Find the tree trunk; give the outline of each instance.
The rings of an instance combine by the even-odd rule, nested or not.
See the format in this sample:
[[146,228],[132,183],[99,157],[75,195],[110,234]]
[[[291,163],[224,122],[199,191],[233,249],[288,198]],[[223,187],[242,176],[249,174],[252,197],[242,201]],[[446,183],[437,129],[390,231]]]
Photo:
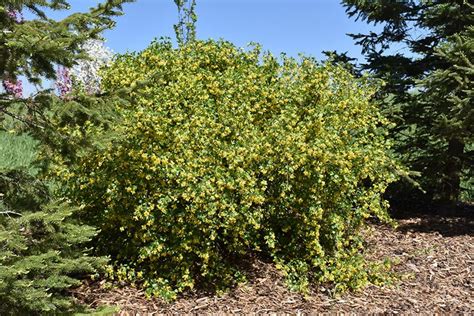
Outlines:
[[441,193],[441,199],[445,202],[452,204],[457,202],[459,200],[460,192],[460,186],[462,170],[462,159],[465,147],[464,143],[460,138],[454,137],[449,140],[448,148],[447,153],[447,161],[445,167],[445,178],[442,185],[443,190]]

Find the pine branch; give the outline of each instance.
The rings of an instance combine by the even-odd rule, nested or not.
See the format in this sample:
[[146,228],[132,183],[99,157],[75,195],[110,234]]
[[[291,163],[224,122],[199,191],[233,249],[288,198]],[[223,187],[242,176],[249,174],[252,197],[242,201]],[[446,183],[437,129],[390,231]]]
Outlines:
[[8,215],[6,216],[10,217],[9,214],[21,217],[22,215],[22,214],[12,211],[8,211],[9,210],[5,211],[0,211],[0,215]]
[[2,106],[4,107],[0,107],[0,112],[1,112],[15,119],[28,125],[28,126],[37,128],[44,129],[44,127],[40,125],[27,120],[13,113],[9,112],[6,108],[6,106]]

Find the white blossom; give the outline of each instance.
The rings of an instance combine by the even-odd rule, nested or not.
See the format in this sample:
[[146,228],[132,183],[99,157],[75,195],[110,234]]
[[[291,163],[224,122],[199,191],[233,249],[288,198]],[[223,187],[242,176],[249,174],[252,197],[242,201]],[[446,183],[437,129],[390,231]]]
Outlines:
[[96,93],[100,92],[100,84],[101,80],[100,73],[100,68],[110,65],[114,54],[111,49],[105,46],[103,41],[92,39],[85,42],[81,47],[89,57],[89,59],[80,60],[79,62],[70,69],[73,85],[75,85],[84,88],[89,93]]

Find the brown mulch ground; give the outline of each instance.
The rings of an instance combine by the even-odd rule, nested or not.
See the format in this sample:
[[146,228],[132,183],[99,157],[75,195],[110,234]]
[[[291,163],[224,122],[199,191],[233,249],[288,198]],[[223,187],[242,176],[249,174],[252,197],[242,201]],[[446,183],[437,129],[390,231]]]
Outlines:
[[208,295],[201,293],[189,294],[170,304],[157,300],[146,300],[143,292],[134,288],[104,289],[99,284],[85,285],[74,291],[74,296],[80,301],[92,307],[103,305],[115,305],[120,307],[120,315],[150,314],[221,313],[314,313],[318,312],[385,313],[395,314],[402,313],[442,314],[449,313],[474,314],[474,221],[472,216],[448,217],[438,216],[422,216],[398,220],[400,226],[396,230],[380,226],[374,226],[374,231],[368,238],[368,252],[371,257],[382,259],[386,257],[396,258],[399,263],[394,269],[404,277],[393,286],[387,287],[369,286],[360,292],[346,294],[336,299],[326,294],[326,290],[320,287],[307,297],[288,291],[280,274],[271,264],[256,261],[252,263],[254,277],[246,284],[238,286],[222,296]]

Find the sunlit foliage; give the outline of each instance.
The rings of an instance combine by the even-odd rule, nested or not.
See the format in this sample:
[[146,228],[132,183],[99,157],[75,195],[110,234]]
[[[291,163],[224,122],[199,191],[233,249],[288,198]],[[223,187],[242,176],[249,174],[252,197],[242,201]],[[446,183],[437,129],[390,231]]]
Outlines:
[[241,277],[237,261],[254,253],[270,257],[284,272],[291,288],[305,291],[311,282],[330,282],[339,290],[361,287],[371,280],[373,265],[363,259],[360,231],[369,216],[389,221],[382,195],[388,183],[394,180],[394,163],[387,153],[389,145],[385,140],[387,122],[369,100],[378,86],[366,78],[355,79],[344,69],[304,58],[300,61],[283,57],[281,62],[270,54],[262,54],[258,47],[246,52],[226,42],[196,41],[175,50],[169,42],[156,42],[141,53],[121,55],[105,74],[102,82],[104,91],[129,88],[128,105],[116,107],[122,118],[107,133],[101,126],[90,124],[80,133],[70,128],[70,135],[83,135],[84,131],[110,140],[99,148],[86,154],[77,165],[58,170],[68,185],[71,199],[85,207],[84,216],[101,230],[97,241],[99,250],[112,256],[122,277],[143,282],[149,293],[172,298],[177,293],[198,285],[227,286]]

